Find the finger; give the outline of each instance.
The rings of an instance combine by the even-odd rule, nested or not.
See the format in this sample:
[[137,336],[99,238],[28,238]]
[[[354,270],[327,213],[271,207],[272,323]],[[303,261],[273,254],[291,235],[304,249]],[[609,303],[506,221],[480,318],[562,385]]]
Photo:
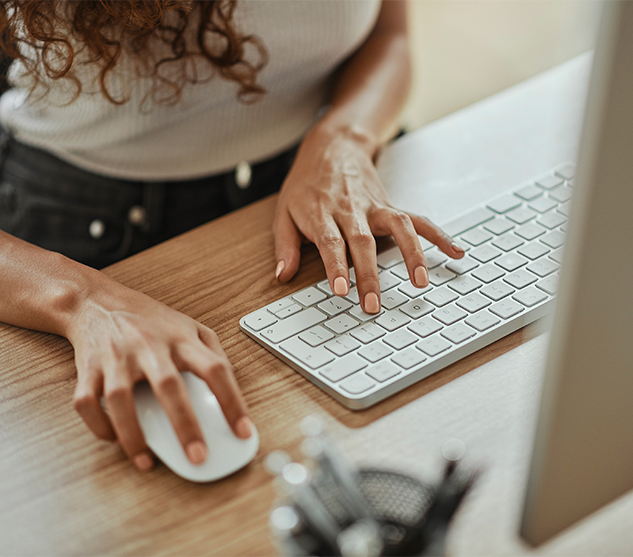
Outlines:
[[390,209],[386,209],[377,214],[378,224],[380,228],[387,228],[397,243],[401,252],[403,255],[412,284],[419,288],[424,288],[429,285],[428,269],[426,259],[419,240],[417,232],[413,225],[411,217],[406,213],[399,211]]
[[116,435],[114,430],[107,415],[103,409],[100,402],[100,397],[103,391],[103,375],[99,372],[91,372],[85,371],[78,374],[78,380],[74,395],[73,403],[75,409],[95,436],[103,440],[112,441],[116,441]]
[[275,274],[278,281],[283,282],[287,282],[295,275],[299,268],[300,260],[301,236],[289,213],[284,210],[276,219],[273,227],[277,265]]
[[337,296],[346,296],[349,292],[349,271],[347,260],[346,244],[336,223],[333,220],[329,219],[321,223],[314,240],[323,261],[330,287],[333,293]]
[[203,346],[182,345],[178,351],[179,357],[184,365],[207,383],[217,399],[230,427],[238,438],[246,439],[251,436],[251,423],[246,405],[234,375],[232,367],[220,345],[217,335],[209,329],[200,324],[198,333]]
[[198,422],[183,378],[168,354],[164,354],[161,350],[143,350],[136,355],[139,366],[144,372],[156,397],[169,419],[189,461],[195,464],[200,464],[206,460],[208,450]]
[[357,220],[341,223],[354,266],[359,297],[362,309],[367,313],[374,314],[380,312],[380,287],[376,255],[376,242],[368,223]]
[[127,369],[125,368],[126,364],[122,362],[109,361],[104,364],[104,395],[110,419],[120,445],[139,470],[144,471],[150,470],[153,465],[153,460],[148,450],[138,420],[134,404],[133,391],[134,384]]
[[409,216],[417,233],[437,246],[442,251],[451,257],[458,259],[464,256],[465,252],[451,237],[440,228],[426,218],[411,214]]

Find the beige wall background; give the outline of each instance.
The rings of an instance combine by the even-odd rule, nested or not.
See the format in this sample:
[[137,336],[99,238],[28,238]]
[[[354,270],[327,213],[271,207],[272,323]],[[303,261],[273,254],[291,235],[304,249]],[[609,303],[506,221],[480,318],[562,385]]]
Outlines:
[[414,79],[409,103],[404,116],[407,129],[414,129],[528,78],[593,48],[599,21],[601,1],[593,0],[409,0],[411,46],[413,55]]

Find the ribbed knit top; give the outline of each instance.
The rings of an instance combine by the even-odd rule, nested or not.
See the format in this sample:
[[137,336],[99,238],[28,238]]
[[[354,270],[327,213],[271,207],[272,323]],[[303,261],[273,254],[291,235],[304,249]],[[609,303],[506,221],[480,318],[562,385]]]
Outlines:
[[[85,74],[85,85],[79,97],[68,105],[69,84],[62,81],[50,82],[51,91],[41,100],[28,100],[26,85],[16,78],[15,86],[0,98],[0,120],[20,141],[46,150],[84,169],[114,177],[138,180],[170,180],[198,178],[234,168],[239,161],[257,162],[281,152],[299,141],[316,120],[320,110],[327,101],[333,72],[365,39],[373,27],[380,7],[380,0],[237,0],[234,22],[239,32],[259,36],[268,54],[268,61],[257,80],[268,91],[257,103],[245,104],[238,101],[236,84],[216,75],[206,83],[184,84],[182,99],[174,106],[156,104],[142,109],[142,102],[152,85],[151,79],[137,77],[132,61],[123,58],[109,84],[115,97],[127,93],[131,99],[121,106],[109,102],[91,82],[95,75]],[[20,68],[12,67],[10,76],[18,76]]]

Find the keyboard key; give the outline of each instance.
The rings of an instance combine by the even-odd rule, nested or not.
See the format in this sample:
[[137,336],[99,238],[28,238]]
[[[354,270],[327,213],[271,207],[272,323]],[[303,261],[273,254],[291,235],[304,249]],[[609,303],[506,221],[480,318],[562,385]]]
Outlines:
[[560,205],[559,206],[556,210],[560,213],[564,215],[565,217],[569,217],[570,205],[569,201]]
[[275,312],[274,312],[277,317],[282,319],[299,312],[303,309],[300,305],[295,303],[291,303],[291,304]]
[[365,313],[362,309],[360,305],[356,305],[348,311],[349,314],[360,321],[364,322],[373,319],[382,313],[384,311],[381,307],[379,314],[373,314]]
[[264,328],[269,326],[277,322],[277,318],[272,314],[264,308],[250,314],[244,319],[244,322],[247,326],[255,331],[259,331]]
[[436,249],[425,252],[425,256],[427,263],[427,268],[431,269],[436,267],[448,260],[448,256],[441,252]]
[[552,198],[561,203],[564,203],[570,200],[572,195],[573,190],[567,186],[564,186],[551,190],[548,197]]
[[266,309],[270,312],[274,314],[279,311],[285,308],[294,304],[293,300],[290,298],[283,298],[266,306]]
[[544,189],[549,190],[563,184],[563,179],[557,176],[548,175],[548,176],[542,178],[536,181],[536,184]]
[[352,307],[352,303],[342,298],[338,297],[333,297],[317,305],[317,307],[326,313],[331,316],[335,316]]
[[480,280],[485,283],[489,283],[499,278],[504,275],[503,271],[492,263],[490,263],[473,271],[472,276]]
[[425,338],[442,329],[442,325],[435,320],[430,317],[425,317],[420,320],[410,325],[408,329],[412,331],[421,337]]
[[558,283],[558,276],[554,275],[550,275],[550,276],[541,280],[537,282],[535,286],[539,288],[552,296],[556,294]]
[[466,312],[456,306],[451,304],[440,309],[433,313],[432,316],[439,321],[445,325],[451,325],[456,322],[464,318],[467,314]]
[[468,256],[466,256],[461,259],[456,260],[452,260],[445,265],[447,269],[457,274],[464,274],[476,268],[479,264]]
[[381,271],[378,276],[380,284],[380,288],[381,292],[388,290],[397,285],[402,281],[394,275],[387,271]]
[[390,268],[403,261],[403,257],[398,246],[393,246],[393,247],[377,255],[377,262],[378,266],[384,269]]
[[540,243],[535,242],[522,247],[516,251],[531,260],[535,260],[546,254],[550,251],[546,246]]
[[549,255],[549,259],[550,258],[556,262],[556,263],[561,264],[562,260],[563,252],[563,248],[558,248]]
[[492,242],[491,241],[492,245],[507,252],[513,250],[518,247],[525,243],[524,241],[515,235],[511,233],[505,235],[500,237]]
[[336,317],[325,322],[323,325],[332,331],[337,334],[342,334],[350,330],[359,325],[359,322],[348,315],[344,314]]
[[401,373],[401,370],[399,369],[389,361],[383,361],[385,362],[380,362],[371,366],[366,370],[366,374],[375,380],[379,382],[383,382],[388,380],[396,376]]
[[477,246],[482,244],[494,237],[488,232],[479,228],[468,231],[459,237],[459,240],[464,240],[473,246]]
[[518,254],[511,253],[503,256],[495,261],[495,264],[498,265],[507,271],[511,272],[515,270],[528,263],[527,259]]
[[546,214],[539,218],[536,222],[540,225],[550,230],[556,228],[561,225],[567,222],[567,218],[561,214],[557,212],[551,212]]
[[476,331],[472,328],[463,323],[458,323],[454,325],[443,330],[440,334],[455,344],[458,344],[462,342],[475,335]]
[[407,315],[413,319],[418,319],[431,312],[434,311],[435,307],[426,301],[421,299],[415,299],[417,300],[412,300],[401,306],[399,310]]
[[405,294],[411,298],[416,298],[426,292],[432,289],[432,285],[422,289],[416,287],[409,281],[400,284],[397,288],[397,290]]
[[292,336],[312,327],[326,320],[326,316],[315,308],[312,307],[278,322],[265,329],[261,334],[270,342],[275,344],[284,341]]
[[355,354],[351,354],[335,361],[320,370],[318,373],[330,381],[335,383],[359,371],[368,366],[367,362]]
[[521,207],[506,214],[507,218],[511,219],[513,221],[518,224],[523,224],[534,218],[538,214],[527,207]]
[[521,204],[521,200],[515,196],[511,194],[506,194],[488,203],[487,207],[497,213],[502,214],[507,212],[512,209],[518,208]]
[[533,223],[529,223],[520,227],[515,230],[515,234],[516,234],[529,241],[532,240],[545,233],[542,227],[540,227]]
[[571,180],[575,175],[576,169],[576,165],[572,163],[567,163],[562,165],[556,169],[555,174],[560,177],[564,178],[566,180]]
[[349,293],[344,298],[356,305],[360,303],[358,291],[358,287],[354,286],[350,288]]
[[319,290],[314,287],[309,287],[293,295],[292,298],[304,306],[307,307],[311,306],[326,299],[326,294]]
[[515,290],[507,284],[501,280],[499,280],[483,287],[480,292],[494,301],[498,301],[515,292]]
[[415,347],[420,350],[427,354],[428,356],[433,357],[437,355],[451,347],[451,343],[446,340],[438,335],[420,341]]
[[326,348],[338,356],[343,356],[357,349],[361,344],[356,340],[350,336],[346,334],[334,339],[327,342],[324,346]]
[[484,224],[484,228],[490,232],[496,235],[500,235],[512,229],[515,225],[510,221],[504,218],[496,218]]
[[422,363],[427,359],[425,355],[420,351],[413,347],[412,347],[397,354],[391,358],[391,361],[394,362],[404,369],[407,370]]
[[495,213],[485,208],[478,208],[449,222],[444,224],[442,228],[449,235],[453,237],[458,235],[487,221],[495,217]]
[[330,287],[329,282],[327,279],[323,281],[322,281],[317,284],[317,287],[324,292],[329,296],[333,296],[334,295]]
[[559,269],[559,265],[549,259],[541,259],[527,266],[527,269],[540,277],[544,277]]
[[335,357],[323,347],[311,347],[300,339],[296,337],[285,341],[280,344],[280,348],[296,358],[304,364],[312,369],[316,369],[333,361]]
[[391,333],[384,337],[383,342],[384,342],[396,350],[401,350],[414,343],[418,340],[418,337],[407,329],[401,329],[397,331],[392,333]]
[[507,299],[497,303],[491,306],[490,311],[503,319],[508,319],[513,316],[516,315],[524,310],[524,307],[515,301],[511,299]]
[[333,338],[334,338],[334,334],[321,326],[318,325],[306,331],[305,331],[299,335],[299,338],[311,346],[315,347]]
[[389,269],[390,272],[395,275],[402,280],[409,280],[409,275],[408,270],[404,261]]
[[377,341],[366,346],[358,350],[358,354],[370,362],[374,363],[394,353],[393,349],[386,345],[381,341]]
[[381,303],[383,307],[389,310],[396,308],[404,303],[409,301],[409,298],[395,289],[392,289],[382,294],[381,299]]
[[429,270],[429,280],[431,284],[435,286],[439,286],[455,278],[457,276],[443,267],[436,267],[435,269]]
[[549,233],[545,236],[539,240],[544,243],[550,247],[554,249],[561,247],[564,243],[565,239],[565,235],[558,231],[554,231]]
[[341,388],[351,394],[354,395],[360,394],[370,389],[377,384],[363,374],[361,373],[348,378],[340,384]]
[[462,295],[466,295],[474,291],[483,285],[481,282],[469,276],[465,276],[461,277],[458,277],[449,283],[448,287]]
[[515,288],[520,289],[525,287],[537,281],[537,277],[533,274],[521,269],[517,271],[506,276],[503,280],[508,283]]
[[403,313],[397,310],[391,310],[385,312],[376,319],[375,323],[388,330],[389,331],[393,331],[411,322],[411,319]]
[[486,330],[499,323],[500,319],[486,310],[482,310],[484,311],[479,312],[474,315],[468,317],[465,321],[467,324],[473,327],[477,330],[481,332]]
[[533,286],[531,286],[521,291],[514,295],[513,294],[513,299],[519,302],[527,307],[532,307],[545,300],[548,298],[547,294]]
[[491,301],[488,299],[477,293],[474,293],[469,295],[462,298],[456,302],[456,305],[469,312],[470,313],[474,313],[490,305]]
[[477,260],[482,263],[487,263],[494,259],[502,254],[502,252],[496,248],[490,245],[484,245],[473,250],[470,255]]
[[529,204],[528,207],[540,213],[544,213],[552,209],[558,205],[557,202],[545,197],[540,197],[534,201]]
[[357,328],[350,333],[350,335],[364,344],[367,344],[385,335],[386,334],[384,329],[378,326],[373,323],[369,323]]
[[530,201],[542,195],[544,193],[540,189],[533,185],[527,185],[520,189],[515,192],[514,194],[527,201]]
[[447,287],[441,287],[433,290],[429,293],[424,296],[424,300],[433,304],[438,307],[442,307],[455,300],[458,299],[458,295],[453,291]]

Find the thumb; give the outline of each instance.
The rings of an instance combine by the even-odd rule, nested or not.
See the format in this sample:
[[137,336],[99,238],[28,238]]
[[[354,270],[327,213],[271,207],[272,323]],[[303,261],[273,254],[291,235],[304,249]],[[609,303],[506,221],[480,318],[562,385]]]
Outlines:
[[277,264],[275,273],[278,281],[283,282],[287,282],[295,275],[299,268],[300,260],[301,236],[289,213],[285,211],[277,216],[274,228],[275,249]]

